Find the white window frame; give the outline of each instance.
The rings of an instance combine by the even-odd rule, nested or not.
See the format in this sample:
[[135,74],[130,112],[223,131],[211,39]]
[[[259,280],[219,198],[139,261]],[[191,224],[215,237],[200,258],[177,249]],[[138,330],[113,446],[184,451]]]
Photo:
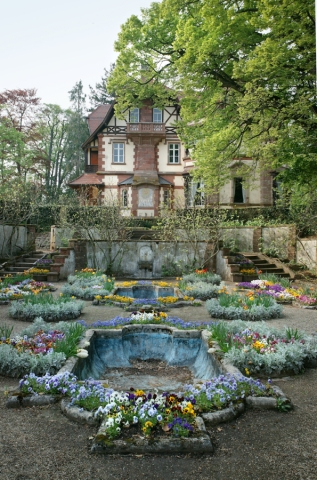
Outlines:
[[140,112],[139,108],[132,108],[134,109],[130,109],[129,114],[129,122],[132,123],[139,123]]
[[112,143],[113,153],[113,157],[112,159],[113,163],[118,164],[124,164],[125,162],[125,150],[124,143],[122,142],[114,142]]
[[162,123],[163,121],[163,112],[162,110],[157,108],[153,108],[153,123]]
[[169,143],[168,146],[168,163],[171,164],[180,164],[180,159],[181,147],[180,143]]

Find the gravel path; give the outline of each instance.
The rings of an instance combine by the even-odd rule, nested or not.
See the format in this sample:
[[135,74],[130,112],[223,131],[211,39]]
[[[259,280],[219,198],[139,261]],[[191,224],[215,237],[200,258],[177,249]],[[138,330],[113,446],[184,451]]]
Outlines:
[[[311,369],[301,375],[279,379],[275,381],[293,401],[295,408],[291,413],[285,414],[274,411],[249,410],[236,421],[213,428],[210,432],[215,449],[214,454],[197,457],[189,455],[167,456],[106,456],[89,454],[89,448],[96,429],[71,422],[61,414],[58,406],[20,409],[6,409],[4,392],[16,389],[17,380],[0,377],[0,480],[7,480],[136,480],[142,478],[162,480],[168,478],[179,480],[205,479],[220,480],[317,480],[317,369]],[[317,335],[317,311],[285,306],[285,317],[269,322],[277,328],[282,328],[286,325]],[[120,308],[92,306],[88,301],[82,317],[88,323],[112,318],[117,315],[129,316]],[[170,314],[192,321],[210,321],[204,307],[172,309]],[[28,324],[10,319],[7,306],[0,306],[0,322],[13,325],[16,333]]]

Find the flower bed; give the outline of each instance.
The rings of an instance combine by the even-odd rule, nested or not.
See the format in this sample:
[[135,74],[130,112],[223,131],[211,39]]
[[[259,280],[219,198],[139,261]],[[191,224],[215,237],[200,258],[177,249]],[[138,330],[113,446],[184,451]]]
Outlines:
[[190,296],[196,299],[204,301],[209,299],[218,297],[220,293],[224,292],[226,289],[224,284],[217,285],[201,282],[197,282],[195,283],[189,283],[185,285],[180,287],[181,292],[186,296]]
[[103,296],[99,294],[95,296],[93,303],[95,305],[116,305],[126,307],[130,306],[136,308],[145,305],[160,308],[158,307],[176,305],[181,300],[193,304],[195,298],[186,295],[181,298],[172,296],[162,297],[158,297],[157,299],[141,298],[135,298],[117,295],[113,294]]
[[182,277],[182,281],[186,284],[191,283],[203,282],[208,283],[214,285],[220,285],[221,281],[221,276],[207,271],[206,269],[201,269],[203,270],[197,270],[193,273],[185,275]]
[[85,269],[75,275],[68,276],[68,284],[64,285],[62,289],[62,293],[68,296],[72,296],[83,299],[88,300],[93,300],[97,294],[101,296],[105,296],[109,294],[113,289],[114,285],[114,280],[108,277],[101,272],[96,272],[92,269]]
[[82,320],[76,322],[81,324],[87,328],[103,328],[107,329],[120,328],[125,325],[134,324],[163,324],[178,328],[179,329],[199,329],[204,328],[208,324],[205,322],[184,322],[181,318],[177,317],[173,317],[168,315],[164,312],[144,312],[136,311],[131,313],[130,317],[124,317],[118,316],[110,320],[101,321],[100,320],[89,325]]
[[17,318],[24,321],[31,321],[37,317],[42,317],[44,321],[56,321],[74,319],[79,317],[84,307],[84,302],[75,300],[73,298],[64,296],[54,299],[50,293],[44,293],[39,295],[30,295],[22,299],[24,300],[17,300],[13,301],[9,309],[9,313],[12,318]]
[[250,289],[254,290],[259,294],[266,295],[271,297],[280,302],[284,302],[295,301],[300,305],[306,306],[310,306],[317,305],[317,293],[314,288],[291,287],[289,283],[284,281],[284,285],[270,281],[262,279],[258,280],[254,280],[250,282],[242,282],[238,284],[238,287],[244,289]]
[[206,308],[211,317],[232,320],[240,319],[245,320],[265,320],[273,318],[280,318],[282,315],[282,306],[276,303],[274,299],[270,297],[255,294],[250,296],[246,295],[241,295],[235,294],[231,295],[227,294],[221,294],[218,299],[211,299],[206,302]]
[[41,376],[47,372],[54,373],[59,370],[67,358],[77,353],[77,344],[84,331],[84,327],[79,324],[68,324],[64,322],[60,322],[54,327],[44,322],[42,318],[37,318],[32,325],[23,330],[20,335],[11,338],[12,329],[0,329],[0,374],[5,376],[16,377],[20,377],[28,372],[33,372]]
[[183,392],[176,393],[146,393],[141,390],[132,389],[128,392],[119,392],[103,387],[99,381],[88,380],[83,383],[77,383],[76,377],[68,372],[59,375],[39,377],[33,374],[26,375],[20,383],[21,394],[57,394],[69,397],[72,405],[76,405],[86,411],[94,412],[94,416],[103,421],[103,430],[98,432],[99,441],[110,441],[119,436],[129,428],[137,427],[137,432],[132,432],[147,437],[152,437],[158,431],[178,437],[187,437],[195,433],[197,428],[195,418],[198,412],[210,412],[219,410],[240,402],[247,396],[274,396],[274,392],[269,385],[264,385],[259,381],[241,376],[222,375],[198,386],[186,385]]
[[56,289],[53,284],[45,282],[38,282],[29,278],[26,279],[13,284],[6,282],[6,286],[0,289],[0,302],[8,303],[9,300],[15,300],[22,299],[26,296],[32,294],[36,295],[44,291],[55,291]]
[[222,322],[210,325],[211,335],[211,342],[216,341],[216,347],[220,347],[220,350],[225,353],[224,358],[238,368],[242,373],[249,375],[279,375],[282,373],[298,373],[302,371],[307,363],[317,361],[317,339],[311,336],[301,333],[296,330],[288,329],[281,331],[269,327],[262,323],[255,323],[251,324],[239,321],[234,321],[229,324]]

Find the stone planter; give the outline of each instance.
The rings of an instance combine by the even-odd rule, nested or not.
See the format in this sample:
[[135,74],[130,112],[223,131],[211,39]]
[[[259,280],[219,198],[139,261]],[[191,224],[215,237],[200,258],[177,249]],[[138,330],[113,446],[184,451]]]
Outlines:
[[47,281],[47,274],[41,274],[43,275],[35,274],[33,276],[32,274],[32,278],[36,281],[45,282]]
[[229,263],[230,268],[232,273],[239,273],[240,271],[240,267],[241,266],[232,264],[230,265]]
[[257,274],[253,274],[255,275],[243,275],[243,280],[241,281],[246,282],[251,282],[253,280],[258,280],[259,278]]

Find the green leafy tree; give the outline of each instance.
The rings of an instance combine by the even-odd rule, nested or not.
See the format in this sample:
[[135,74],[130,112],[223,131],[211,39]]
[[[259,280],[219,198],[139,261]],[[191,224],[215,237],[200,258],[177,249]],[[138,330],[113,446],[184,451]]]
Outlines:
[[84,171],[84,153],[81,146],[89,135],[89,132],[87,122],[85,118],[86,114],[86,95],[83,90],[83,86],[82,81],[78,81],[75,85],[69,92],[71,105],[71,112],[69,116],[69,122],[68,126],[69,130],[69,148],[68,153],[74,166],[73,170],[72,179],[77,177]]
[[108,91],[107,82],[108,84],[108,79],[116,64],[111,62],[109,70],[106,68],[104,69],[104,73],[101,79],[101,81],[96,83],[94,88],[91,86],[89,86],[90,92],[89,98],[90,102],[90,109],[91,111],[95,109],[100,105],[104,104],[108,104],[112,102],[114,98],[114,94]]
[[14,90],[6,90],[0,94],[0,149],[1,175],[3,183],[14,178],[19,182],[26,182],[36,177],[38,181],[42,174],[43,160],[41,153],[38,147],[41,137],[38,126],[38,116],[40,109],[40,100],[36,95],[36,89],[18,89]]
[[315,37],[314,0],[298,0],[277,2],[273,0],[245,0],[238,2],[234,0],[163,0],[142,11],[141,17],[132,16],[122,27],[116,46],[119,56],[108,86],[118,97],[117,111],[122,113],[125,109],[150,97],[157,106],[166,103],[167,99],[181,93],[182,119],[178,126],[180,135],[190,149],[197,166],[196,175],[202,178],[210,191],[214,191],[227,182],[230,176],[229,166],[233,159],[247,156],[254,159],[253,166],[279,171],[285,167],[305,170],[307,162],[316,163],[316,144]]
[[63,110],[59,105],[46,104],[43,108],[40,117],[41,132],[42,136],[41,147],[45,161],[45,168],[44,177],[46,198],[50,200],[54,200],[67,191],[67,184],[72,174],[77,159],[72,149],[72,140],[74,133],[71,127],[74,127],[73,114],[70,110]]

